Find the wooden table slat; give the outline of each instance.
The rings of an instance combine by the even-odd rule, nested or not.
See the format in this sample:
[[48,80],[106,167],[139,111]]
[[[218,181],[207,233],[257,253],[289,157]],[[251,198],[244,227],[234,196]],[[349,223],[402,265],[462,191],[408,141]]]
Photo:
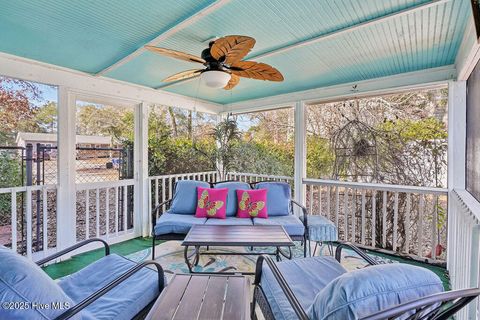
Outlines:
[[239,310],[236,301],[239,300],[243,301],[245,299],[249,302],[248,293],[248,284],[245,280],[240,278],[230,277],[228,280],[226,297],[225,298],[225,303],[223,317],[224,320],[237,318],[240,316],[241,319],[246,319],[248,315],[242,314],[244,312],[248,312],[245,310]]
[[152,308],[152,312],[147,315],[146,319],[164,320],[171,320],[176,310],[178,305],[178,301],[182,298],[184,292],[190,280],[191,276],[189,275],[175,275],[171,282],[168,285],[157,300]]
[[200,312],[198,319],[203,320],[222,319],[222,315],[224,304],[225,293],[227,281],[228,277],[210,277],[207,290],[205,294],[204,300]]
[[178,308],[174,318],[176,320],[192,319],[196,319],[200,309],[205,293],[209,280],[209,276],[199,277],[195,277],[195,276],[190,279],[189,285],[186,289]]

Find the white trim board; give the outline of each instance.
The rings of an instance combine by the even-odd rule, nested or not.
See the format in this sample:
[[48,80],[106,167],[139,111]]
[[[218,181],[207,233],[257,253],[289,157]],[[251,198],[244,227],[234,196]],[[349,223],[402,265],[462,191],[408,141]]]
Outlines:
[[195,99],[177,94],[151,88],[104,77],[99,77],[78,71],[49,64],[0,52],[0,75],[31,81],[66,87],[76,92],[83,92],[85,97],[90,94],[113,99],[123,99],[138,103],[142,102],[159,104],[204,112],[213,113],[215,114],[222,111],[223,105],[198,99]]
[[480,59],[480,44],[476,38],[476,33],[474,24],[473,15],[470,14],[461,44],[456,58],[455,63],[457,70],[457,80],[467,80],[477,63]]
[[[308,104],[324,103],[358,97],[389,94],[409,90],[417,90],[446,85],[448,80],[454,79],[456,75],[456,70],[454,65],[447,66],[405,73],[395,75],[391,76],[338,85],[307,90],[269,97],[238,102],[238,103],[225,104],[223,112],[242,113],[272,109],[282,106],[293,106],[298,101],[303,101]],[[357,86],[353,92],[353,85]]]

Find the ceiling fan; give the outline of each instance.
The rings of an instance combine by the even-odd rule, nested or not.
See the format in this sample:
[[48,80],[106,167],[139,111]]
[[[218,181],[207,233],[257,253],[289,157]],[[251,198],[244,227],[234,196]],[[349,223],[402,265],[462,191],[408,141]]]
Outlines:
[[229,35],[210,42],[209,47],[203,50],[200,57],[186,53],[169,49],[152,46],[145,46],[146,49],[152,52],[186,61],[194,62],[203,64],[206,68],[188,70],[175,74],[163,80],[165,82],[171,82],[193,78],[200,76],[202,81],[209,87],[218,88],[223,88],[229,90],[235,87],[239,82],[241,77],[271,81],[284,81],[283,75],[278,70],[267,64],[250,61],[241,61],[248,54],[255,44],[255,39],[247,36],[233,35]]

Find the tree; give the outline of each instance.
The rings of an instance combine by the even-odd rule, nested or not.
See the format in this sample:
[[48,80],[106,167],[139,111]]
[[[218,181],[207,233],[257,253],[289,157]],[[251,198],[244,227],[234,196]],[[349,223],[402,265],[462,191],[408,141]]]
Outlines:
[[0,123],[0,145],[6,145],[13,143],[16,133],[20,131],[31,131],[27,129],[35,126],[34,117],[36,108],[32,102],[39,101],[42,93],[38,87],[34,83],[26,81],[4,77],[0,77],[0,119],[3,119]]

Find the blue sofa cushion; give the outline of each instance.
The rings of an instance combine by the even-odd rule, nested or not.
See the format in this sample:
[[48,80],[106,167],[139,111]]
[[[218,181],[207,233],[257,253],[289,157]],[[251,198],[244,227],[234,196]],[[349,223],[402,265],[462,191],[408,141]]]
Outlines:
[[[24,310],[19,305],[11,309],[8,307],[0,306],[0,319],[53,319],[62,314],[66,310],[56,309],[52,307],[52,303],[59,303],[66,308],[71,307],[75,304],[70,297],[66,294],[58,284],[54,281],[39,267],[32,261],[3,246],[0,246],[0,302],[13,302],[24,303]],[[33,307],[34,303],[38,305],[46,305],[48,308]]]
[[[119,320],[126,319],[131,319],[159,295],[158,272],[149,268],[144,268],[135,274],[88,306],[82,313],[82,319],[112,319]],[[75,303],[78,303],[136,265],[136,263],[125,258],[115,254],[111,254],[100,259],[77,272],[66,277],[59,281],[59,285],[69,297],[73,299]]]
[[[316,257],[284,261],[277,264],[283,276],[304,309],[308,310],[313,302],[317,293],[337,277],[347,272],[334,258],[326,256]],[[275,278],[266,264],[264,264],[262,270],[261,285],[276,320],[293,319],[297,319],[294,311]]]
[[347,273],[335,279],[319,292],[309,311],[310,319],[358,319],[393,306],[418,299],[422,297],[443,291],[443,286],[439,277],[429,270],[421,267],[405,264],[387,264],[373,266]]
[[192,180],[181,180],[176,182],[174,194],[172,202],[170,209],[171,212],[177,214],[187,214],[194,215],[196,211],[197,201],[197,187],[209,188],[210,184],[207,182]]
[[187,234],[192,226],[196,224],[204,224],[207,219],[205,218],[198,218],[192,215],[178,214],[171,213],[171,211],[166,211],[168,212],[163,213],[157,221],[155,227],[154,226],[155,235],[160,235],[172,233],[183,234]]
[[206,223],[204,224],[209,225],[237,225],[241,226],[248,225],[252,227],[253,223],[252,219],[248,218],[227,217],[226,219],[207,219]]
[[215,184],[214,188],[227,188],[228,190],[227,200],[226,215],[228,217],[234,217],[237,213],[238,205],[238,201],[237,197],[236,190],[250,190],[250,185],[245,182],[227,181],[229,182],[223,182]]
[[253,221],[254,225],[282,225],[287,233],[291,236],[303,236],[305,231],[305,227],[298,217],[291,215],[286,216],[278,216],[268,217],[267,219],[259,218],[254,218]]
[[[318,215],[309,215],[307,220],[308,224],[308,235],[310,240],[315,241],[338,241],[338,235],[337,228],[333,222],[322,216]],[[299,218],[303,221],[303,215]]]
[[267,209],[269,217],[276,216],[284,216],[292,214],[290,199],[291,199],[291,188],[289,184],[284,182],[260,182],[254,185],[254,189],[267,189]]

